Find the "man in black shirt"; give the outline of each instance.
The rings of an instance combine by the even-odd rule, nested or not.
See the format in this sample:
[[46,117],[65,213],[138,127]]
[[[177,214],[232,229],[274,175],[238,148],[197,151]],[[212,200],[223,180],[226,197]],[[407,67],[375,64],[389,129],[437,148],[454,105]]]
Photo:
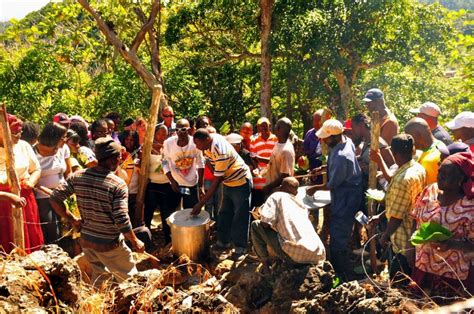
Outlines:
[[416,116],[425,120],[428,124],[430,128],[431,132],[434,137],[442,142],[447,146],[453,143],[453,142],[449,134],[442,126],[438,124],[438,118],[441,114],[441,110],[435,103],[431,102],[424,102],[420,108],[410,109],[410,112],[418,115]]

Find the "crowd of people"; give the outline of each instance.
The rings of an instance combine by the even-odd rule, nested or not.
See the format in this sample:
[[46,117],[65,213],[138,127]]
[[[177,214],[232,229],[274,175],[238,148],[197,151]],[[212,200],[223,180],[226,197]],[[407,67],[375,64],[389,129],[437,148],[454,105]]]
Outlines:
[[[368,114],[360,113],[343,123],[332,117],[329,110],[318,109],[313,116],[313,126],[300,141],[292,130],[292,122],[286,117],[278,119],[273,128],[270,119],[259,118],[255,127],[247,120],[237,133],[219,134],[208,116],[175,119],[174,108],[167,106],[160,113],[160,122],[155,127],[142,217],[136,213],[140,163],[148,122],[142,118],[121,120],[120,114],[111,113],[89,124],[81,117],[59,113],[41,129],[37,124],[9,115],[8,122],[11,130],[16,173],[21,184],[21,196],[12,193],[8,183],[3,140],[0,136],[0,243],[6,253],[14,250],[12,208],[23,208],[25,251],[30,252],[40,249],[43,244],[58,243],[64,238],[65,224],[81,231],[77,249],[83,252],[93,267],[93,281],[97,286],[112,276],[119,282],[137,271],[130,251],[144,252],[145,246],[133,231],[140,226],[152,228],[155,212],[159,211],[165,244],[171,243],[171,233],[166,219],[180,208],[192,208],[192,216],[206,210],[216,222],[217,236],[216,249],[231,249],[236,257],[251,252],[261,261],[263,271],[270,271],[280,262],[294,264],[316,263],[328,258],[342,281],[355,279],[351,262],[351,246],[360,239],[360,228],[353,216],[359,211],[368,212],[365,192],[368,188],[370,162],[374,162],[378,169],[378,188],[386,192],[385,199],[367,226],[378,234],[379,259],[387,255],[391,278],[402,284],[408,278],[422,288],[474,291],[474,188],[473,184],[474,112],[462,112],[446,124],[452,135],[438,123],[442,111],[435,103],[427,102],[411,111],[414,116],[401,131],[397,118],[386,105],[383,91],[371,88],[363,98]],[[330,190],[331,205],[325,209],[323,226],[329,230],[329,241],[316,230],[309,217],[311,210],[298,195],[303,181],[295,179],[295,163],[303,155],[309,162],[304,197],[310,197],[320,190]],[[453,236],[444,242],[428,242],[413,248],[409,237],[424,222],[437,222],[452,232]],[[370,115],[376,111],[380,118],[379,149],[371,150],[371,126]],[[252,219],[251,210],[258,214]]]

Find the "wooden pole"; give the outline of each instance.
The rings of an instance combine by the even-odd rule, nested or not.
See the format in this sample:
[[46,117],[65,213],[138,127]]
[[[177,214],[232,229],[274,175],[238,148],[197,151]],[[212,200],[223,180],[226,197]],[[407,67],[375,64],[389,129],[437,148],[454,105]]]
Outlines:
[[150,109],[150,116],[148,120],[148,123],[145,140],[143,146],[142,156],[141,160],[140,173],[138,184],[138,189],[136,205],[135,220],[137,227],[143,223],[144,211],[144,204],[145,192],[149,177],[149,164],[153,142],[154,136],[154,132],[157,121],[158,112],[160,105],[160,101],[162,94],[162,89],[161,85],[155,85],[152,90],[152,101]]
[[[13,151],[13,146],[11,136],[11,131],[8,124],[7,113],[5,103],[2,103],[0,117],[0,123],[6,157],[6,170],[8,183],[13,194],[20,196],[20,184],[14,167],[15,163]],[[15,245],[21,249],[25,249],[24,238],[24,228],[23,213],[22,209],[12,205],[11,215],[13,230],[13,240]]]
[[[379,150],[380,124],[380,117],[378,112],[373,112],[371,116],[371,135],[370,150]],[[377,173],[378,167],[376,162],[370,160],[369,166],[369,170],[368,187],[371,189],[377,189]],[[376,247],[376,243],[373,239],[370,244],[370,258],[371,266],[373,273],[377,272]],[[373,206],[374,204],[374,200],[370,199],[368,201],[368,210],[369,216],[373,216],[375,214]],[[368,234],[369,239],[373,236],[374,232],[374,228],[370,228]]]

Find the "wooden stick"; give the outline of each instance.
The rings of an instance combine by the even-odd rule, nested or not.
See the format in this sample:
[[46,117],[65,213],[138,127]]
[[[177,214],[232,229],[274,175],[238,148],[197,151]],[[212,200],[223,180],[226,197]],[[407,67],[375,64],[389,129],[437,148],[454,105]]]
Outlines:
[[[13,194],[20,196],[21,189],[14,165],[15,165],[15,161],[13,151],[13,145],[11,137],[11,131],[8,123],[7,114],[5,103],[2,103],[0,117],[0,123],[6,157],[6,170],[8,183]],[[18,247],[24,250],[25,249],[24,238],[24,232],[23,209],[17,207],[12,204],[12,215],[13,237],[14,244]]]
[[[331,117],[333,114],[331,110],[327,108],[324,108],[323,110],[323,114],[321,118],[321,125],[327,120],[326,117]],[[320,143],[322,152],[322,156],[327,156],[328,154],[328,146],[320,140]],[[322,184],[326,184],[328,180],[327,173],[328,172],[324,173],[323,174],[323,180]]]
[[[370,150],[379,150],[380,124],[380,117],[378,112],[373,112],[371,116],[371,135]],[[376,189],[377,185],[377,173],[378,167],[376,163],[371,160],[369,164],[369,170],[368,187],[371,189]],[[376,247],[375,241],[371,241],[370,246],[370,258],[372,271],[375,273],[377,272]],[[375,200],[369,199],[368,202],[368,210],[369,216],[375,215],[373,205]],[[372,237],[375,231],[373,227],[368,230],[368,235],[369,239]]]
[[160,103],[160,99],[162,94],[162,87],[159,85],[154,85],[152,93],[152,103],[150,109],[150,115],[147,128],[145,140],[143,146],[139,180],[138,183],[138,189],[136,205],[135,218],[136,225],[138,226],[142,224],[144,215],[144,204],[145,190],[148,182],[149,176],[149,164],[153,142],[154,136],[154,132],[157,121],[158,111]]

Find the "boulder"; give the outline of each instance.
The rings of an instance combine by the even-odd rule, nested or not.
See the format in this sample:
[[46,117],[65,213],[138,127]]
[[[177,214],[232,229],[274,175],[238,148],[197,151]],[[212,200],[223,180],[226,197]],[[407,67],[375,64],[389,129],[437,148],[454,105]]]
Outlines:
[[31,253],[27,258],[23,259],[22,265],[25,270],[36,270],[41,269],[49,280],[53,288],[57,298],[69,305],[74,305],[78,300],[80,295],[81,277],[81,271],[77,263],[69,257],[69,255],[58,246],[53,244],[44,246],[41,250]]

